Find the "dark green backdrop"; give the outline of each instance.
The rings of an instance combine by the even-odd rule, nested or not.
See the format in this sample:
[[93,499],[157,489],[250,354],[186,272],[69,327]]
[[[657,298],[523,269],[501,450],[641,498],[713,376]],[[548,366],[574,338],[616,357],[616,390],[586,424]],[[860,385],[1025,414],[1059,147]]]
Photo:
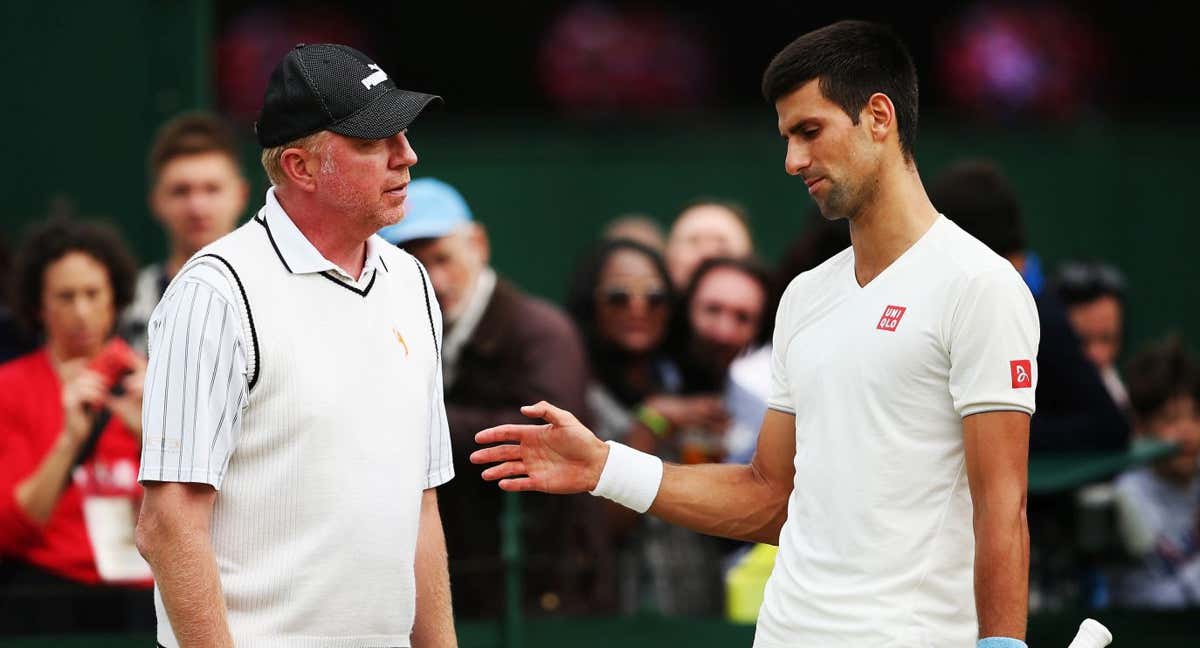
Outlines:
[[[771,110],[710,120],[587,126],[469,119],[456,112],[453,96],[445,109],[424,119],[410,133],[422,160],[414,175],[436,175],[459,186],[493,235],[495,266],[534,292],[561,299],[572,263],[608,218],[625,211],[645,211],[667,221],[681,202],[700,194],[727,196],[749,205],[762,254],[771,261],[799,231],[810,205],[802,184],[785,176]],[[2,102],[6,126],[1,236],[13,244],[23,225],[57,209],[113,220],[126,233],[138,254],[148,261],[162,253],[164,241],[146,211],[144,157],[154,129],[168,116],[185,108],[209,105],[211,12],[206,1],[73,3],[51,0],[3,4],[3,30],[9,76]],[[1136,342],[1174,329],[1200,339],[1194,248],[1200,229],[1189,193],[1197,177],[1191,156],[1200,142],[1200,129],[1190,119],[1090,120],[1047,127],[962,124],[927,114],[918,146],[919,166],[928,178],[951,160],[965,156],[992,156],[1010,173],[1025,202],[1032,243],[1051,266],[1062,257],[1085,255],[1111,259],[1127,271],[1132,284],[1131,339]],[[248,142],[246,166],[257,187],[253,205],[261,199],[262,176]]]

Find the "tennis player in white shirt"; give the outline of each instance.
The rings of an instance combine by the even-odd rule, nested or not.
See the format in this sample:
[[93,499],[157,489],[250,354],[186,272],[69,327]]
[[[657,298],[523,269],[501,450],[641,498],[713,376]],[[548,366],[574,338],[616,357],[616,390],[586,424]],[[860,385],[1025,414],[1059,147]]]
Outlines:
[[760,648],[807,646],[934,646],[1025,647],[1029,539],[1025,514],[1028,436],[1037,379],[1038,318],[1031,295],[1013,267],[937,212],[925,193],[913,157],[918,97],[915,68],[905,47],[887,27],[863,22],[841,22],[801,36],[777,55],[764,74],[763,92],[777,110],[779,132],[787,143],[786,171],[801,178],[826,219],[848,219],[853,246],[790,283],[779,308],[773,348],[770,406],[750,465],[672,465],[614,442],[602,443],[571,414],[544,402],[522,409],[527,416],[548,421],[541,425],[504,425],[479,432],[477,442],[496,445],[475,452],[475,463],[497,463],[482,473],[506,491],[589,492],[700,532],[781,546],[766,592],[753,645]]

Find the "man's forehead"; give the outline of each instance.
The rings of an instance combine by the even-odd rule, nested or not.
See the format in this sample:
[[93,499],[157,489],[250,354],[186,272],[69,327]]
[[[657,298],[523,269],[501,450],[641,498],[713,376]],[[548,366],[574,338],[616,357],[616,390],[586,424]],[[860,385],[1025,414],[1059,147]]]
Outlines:
[[781,130],[791,127],[804,120],[818,118],[826,115],[831,111],[841,110],[837,105],[824,96],[820,88],[819,79],[813,79],[800,86],[791,92],[780,97],[775,103]]

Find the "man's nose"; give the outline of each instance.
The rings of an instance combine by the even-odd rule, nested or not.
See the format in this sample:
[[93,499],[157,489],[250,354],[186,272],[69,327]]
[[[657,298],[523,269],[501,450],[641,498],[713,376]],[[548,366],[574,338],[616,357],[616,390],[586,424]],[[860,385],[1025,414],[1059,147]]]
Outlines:
[[411,167],[418,163],[418,157],[413,147],[407,138],[406,133],[402,131],[391,138],[391,152],[392,150],[391,163],[391,167]]
[[811,165],[811,156],[806,145],[790,142],[789,140],[787,152],[785,159],[785,168],[788,174],[794,176],[799,175]]

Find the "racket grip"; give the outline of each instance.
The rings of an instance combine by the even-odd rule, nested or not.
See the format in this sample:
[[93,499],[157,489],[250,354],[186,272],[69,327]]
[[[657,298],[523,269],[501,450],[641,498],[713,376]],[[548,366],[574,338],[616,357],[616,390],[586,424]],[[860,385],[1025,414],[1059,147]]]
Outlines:
[[1068,648],[1103,648],[1109,645],[1112,641],[1112,634],[1106,627],[1094,619],[1088,618],[1083,621],[1077,634],[1070,644]]

